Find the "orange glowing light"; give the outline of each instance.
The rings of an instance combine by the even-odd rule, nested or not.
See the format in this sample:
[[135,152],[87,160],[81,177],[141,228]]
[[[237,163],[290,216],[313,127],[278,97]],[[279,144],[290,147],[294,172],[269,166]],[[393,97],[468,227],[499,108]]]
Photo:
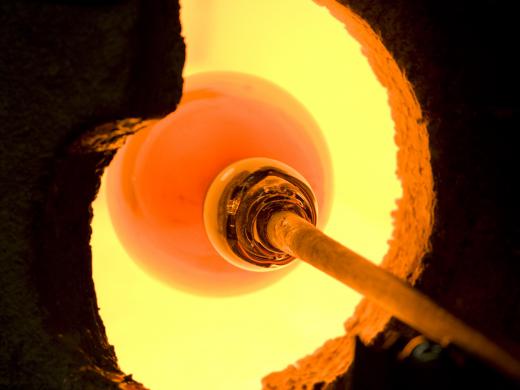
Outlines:
[[[275,84],[295,97],[316,120],[330,154],[333,177],[330,216],[324,232],[364,256],[379,262],[386,254],[393,229],[391,214],[402,191],[396,175],[396,148],[387,92],[374,76],[357,42],[346,33],[344,24],[331,16],[328,10],[309,0],[268,0],[257,2],[242,0],[181,0],[183,32],[187,45],[185,77],[202,72],[229,71],[256,75]],[[261,388],[261,378],[271,372],[281,370],[322,345],[324,341],[344,334],[343,324],[360,300],[359,295],[305,264],[300,264],[277,283],[248,294],[217,298],[205,297],[169,287],[138,268],[119,243],[108,215],[106,197],[107,177],[94,207],[93,234],[92,239],[94,276],[99,304],[110,342],[114,344],[121,368],[152,389],[230,389],[245,390]],[[144,132],[133,137],[145,137]]]
[[145,269],[161,280],[188,291],[214,295],[225,295],[254,290],[283,276],[288,271],[265,274],[246,272],[223,261],[208,241],[202,217],[204,197],[211,182],[224,167],[241,159],[261,156],[283,161],[296,169],[308,179],[317,197],[323,222],[327,213],[326,193],[330,193],[330,165],[326,147],[316,124],[305,108],[280,88],[260,78],[232,72],[209,72],[186,78],[182,101],[175,112],[131,139],[118,153],[109,170],[107,181],[108,201],[113,223],[120,239],[134,259]]
[[186,78],[182,101],[175,112],[131,139],[118,153],[108,172],[107,185],[108,200],[114,226],[122,243],[138,264],[159,279],[188,291],[212,295],[225,295],[254,290],[283,276],[287,271],[272,273],[255,273],[244,271],[223,261],[210,244],[205,231],[202,214],[204,198],[210,184],[220,171],[228,165],[242,159],[261,156],[285,162],[296,169],[309,181],[318,199],[321,220],[325,221],[328,205],[325,194],[330,193],[330,165],[326,147],[316,123],[303,106],[278,87],[260,78],[232,72],[208,72]]

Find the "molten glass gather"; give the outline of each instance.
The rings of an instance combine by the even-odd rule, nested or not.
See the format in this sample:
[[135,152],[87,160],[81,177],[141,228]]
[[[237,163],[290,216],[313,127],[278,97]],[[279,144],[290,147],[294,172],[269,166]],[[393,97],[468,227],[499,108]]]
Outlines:
[[183,98],[177,110],[151,127],[133,136],[117,154],[108,171],[107,194],[111,217],[120,240],[136,262],[155,277],[178,288],[199,294],[230,295],[255,290],[277,280],[292,267],[276,273],[254,273],[235,267],[222,259],[209,242],[204,228],[203,215],[204,198],[213,179],[229,164],[246,158],[263,157],[278,160],[294,168],[305,177],[316,195],[321,218],[326,216],[328,207],[327,195],[330,182],[327,151],[316,124],[308,112],[292,96],[273,84],[257,77],[232,72],[213,72],[194,75],[186,79]]

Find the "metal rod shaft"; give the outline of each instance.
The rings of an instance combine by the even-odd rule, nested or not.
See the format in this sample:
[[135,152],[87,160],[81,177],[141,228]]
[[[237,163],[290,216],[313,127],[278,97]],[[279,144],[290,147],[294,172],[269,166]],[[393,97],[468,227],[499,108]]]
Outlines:
[[279,212],[270,217],[267,227],[267,235],[271,244],[281,250],[303,260],[357,291],[393,315],[433,340],[445,346],[451,343],[463,348],[486,361],[504,373],[520,381],[520,362],[481,333],[465,324],[418,291],[394,275],[379,267],[327,236],[305,220],[290,212]]

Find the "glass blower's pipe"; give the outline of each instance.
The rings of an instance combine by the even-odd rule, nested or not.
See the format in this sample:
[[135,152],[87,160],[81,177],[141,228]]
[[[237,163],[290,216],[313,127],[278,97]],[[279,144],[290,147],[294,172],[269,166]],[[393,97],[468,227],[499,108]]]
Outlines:
[[520,362],[481,333],[468,326],[393,274],[379,267],[327,236],[315,227],[317,218],[315,197],[305,179],[290,167],[277,161],[261,158],[254,158],[240,161],[224,169],[213,182],[206,196],[204,211],[205,226],[210,240],[215,248],[226,260],[239,267],[257,272],[268,271],[285,266],[297,257],[357,291],[421,333],[444,346],[452,343],[476,355],[515,379],[520,380]]

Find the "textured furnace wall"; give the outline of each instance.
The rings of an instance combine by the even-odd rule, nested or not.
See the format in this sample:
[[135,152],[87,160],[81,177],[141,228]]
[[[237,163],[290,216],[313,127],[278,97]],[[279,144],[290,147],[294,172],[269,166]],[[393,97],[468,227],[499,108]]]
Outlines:
[[124,123],[99,129],[109,135],[97,141],[96,148],[81,148],[70,154],[66,148],[77,138],[97,125],[124,118],[161,116],[173,110],[180,97],[182,83],[181,72],[184,60],[184,44],[181,37],[177,3],[173,1],[55,1],[41,2],[4,0],[0,4],[0,163],[0,227],[0,387],[20,386],[24,388],[105,388],[138,386],[119,371],[113,349],[107,342],[103,325],[99,317],[92,278],[89,241],[91,212],[90,206],[99,185],[99,173],[114,152],[110,147],[121,134],[134,129],[133,123]]

